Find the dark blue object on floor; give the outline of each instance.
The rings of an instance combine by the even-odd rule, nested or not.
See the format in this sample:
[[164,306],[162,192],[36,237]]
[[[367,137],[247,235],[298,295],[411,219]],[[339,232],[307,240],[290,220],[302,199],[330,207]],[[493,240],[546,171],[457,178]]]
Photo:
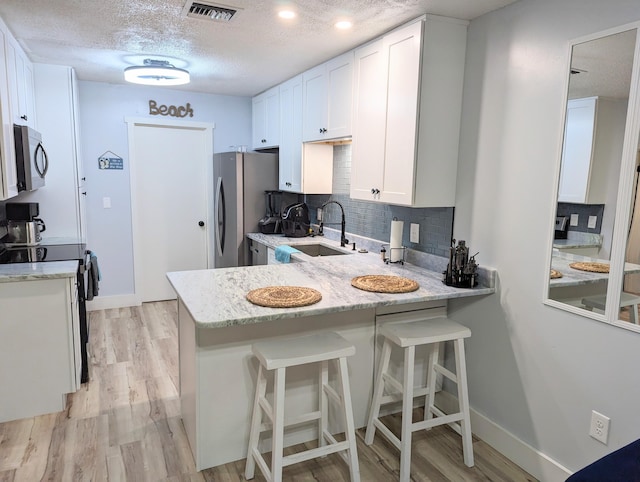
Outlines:
[[607,455],[575,473],[566,480],[566,482],[640,482],[640,439]]

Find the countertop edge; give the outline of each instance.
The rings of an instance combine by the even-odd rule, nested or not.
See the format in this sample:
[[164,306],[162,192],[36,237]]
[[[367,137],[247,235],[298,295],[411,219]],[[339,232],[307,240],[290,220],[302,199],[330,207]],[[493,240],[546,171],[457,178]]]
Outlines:
[[[299,318],[335,313],[353,310],[371,309],[383,306],[400,305],[430,301],[445,300],[494,294],[495,288],[475,288],[471,291],[462,293],[456,296],[446,295],[430,295],[405,301],[372,302],[368,303],[361,303],[336,307],[305,310],[303,311],[285,311],[248,319],[233,319],[222,322],[208,322],[196,319],[190,311],[198,329],[211,329],[249,325],[282,319]],[[276,310],[279,308],[272,308]]]
[[38,280],[75,277],[78,269],[78,261],[52,261],[50,262],[22,263],[15,263],[0,265],[0,283]]

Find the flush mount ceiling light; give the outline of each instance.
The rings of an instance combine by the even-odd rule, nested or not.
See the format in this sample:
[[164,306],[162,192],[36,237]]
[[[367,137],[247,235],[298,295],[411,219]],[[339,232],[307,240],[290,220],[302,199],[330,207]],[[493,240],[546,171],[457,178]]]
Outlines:
[[291,19],[295,18],[296,15],[294,11],[290,10],[282,10],[278,12],[278,16],[281,18],[286,19]]
[[348,20],[341,20],[335,23],[335,27],[342,30],[348,29],[352,27],[352,22]]
[[183,69],[177,68],[167,61],[146,59],[143,66],[134,66],[126,68],[124,72],[124,77],[126,81],[133,83],[145,85],[168,86],[182,85],[190,82],[190,75],[188,71]]

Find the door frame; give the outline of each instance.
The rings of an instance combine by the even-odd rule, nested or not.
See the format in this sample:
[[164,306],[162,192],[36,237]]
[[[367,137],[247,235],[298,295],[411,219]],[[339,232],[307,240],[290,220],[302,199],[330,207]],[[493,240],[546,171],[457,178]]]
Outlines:
[[183,121],[177,121],[139,117],[125,117],[123,121],[127,124],[131,209],[134,273],[134,295],[137,305],[141,305],[140,290],[141,283],[140,278],[141,270],[139,253],[143,251],[141,244],[139,228],[140,224],[140,214],[137,209],[138,205],[135,170],[131,167],[134,161],[135,143],[134,131],[136,127],[142,126],[151,127],[167,127],[179,129],[199,130],[205,132],[205,156],[208,161],[206,165],[205,170],[208,181],[206,185],[206,222],[205,227],[207,268],[213,268],[214,250],[211,228],[214,222],[213,194],[213,135],[214,123]]

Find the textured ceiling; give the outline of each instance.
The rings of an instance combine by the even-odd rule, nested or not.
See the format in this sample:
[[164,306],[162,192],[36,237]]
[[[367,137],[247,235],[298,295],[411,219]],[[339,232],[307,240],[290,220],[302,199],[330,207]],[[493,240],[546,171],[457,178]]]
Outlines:
[[[271,0],[224,0],[216,5],[228,5],[242,10],[228,23],[189,18],[183,15],[184,0],[0,0],[0,15],[33,61],[69,65],[75,68],[80,79],[124,84],[123,69],[132,65],[141,65],[146,58],[166,60],[191,72],[192,81],[190,85],[175,88],[192,91],[236,95],[254,95],[332,57],[348,50],[402,23],[425,13],[447,16],[469,20],[509,4],[515,0]],[[293,8],[298,14],[294,20],[285,21],[277,17],[277,11],[285,7]],[[340,18],[349,18],[355,25],[348,31],[337,31],[333,25]]]
[[575,45],[572,51],[571,68],[581,72],[570,76],[569,99],[595,96],[600,96],[612,98],[625,99],[629,97],[631,81],[632,68],[636,38],[635,29]]

